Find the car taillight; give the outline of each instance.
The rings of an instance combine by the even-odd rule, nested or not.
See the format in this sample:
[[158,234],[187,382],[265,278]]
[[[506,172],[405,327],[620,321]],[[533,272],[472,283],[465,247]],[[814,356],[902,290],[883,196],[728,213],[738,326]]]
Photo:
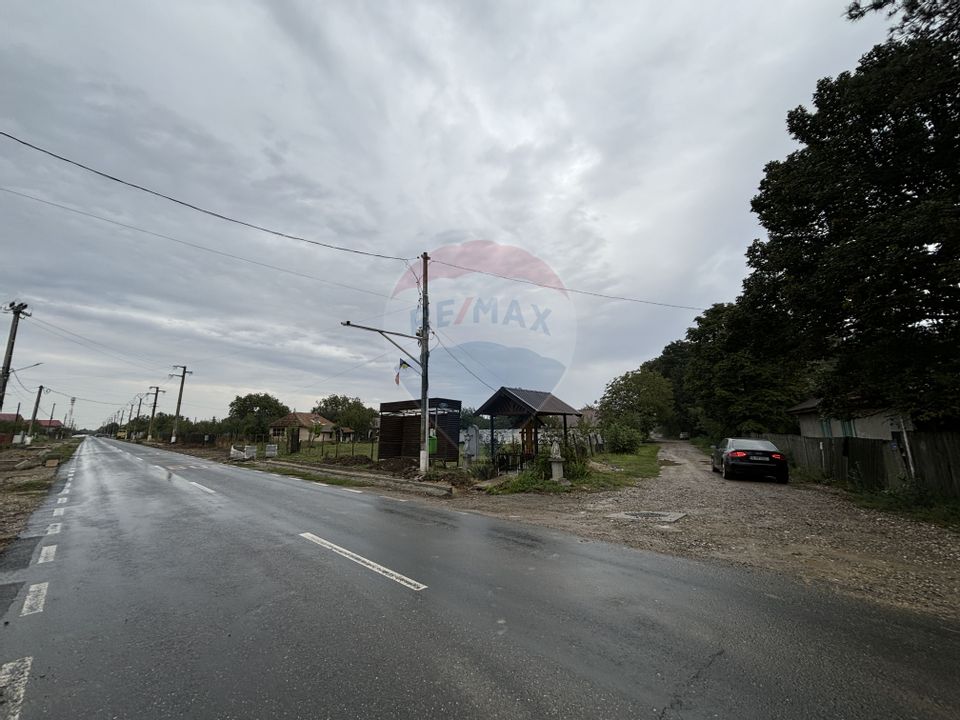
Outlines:
[[733,458],[739,458],[746,457],[747,453],[743,451],[734,451],[729,453],[729,456]]
[[782,454],[778,453],[773,453],[772,452],[771,457],[776,460],[783,460],[784,458]]

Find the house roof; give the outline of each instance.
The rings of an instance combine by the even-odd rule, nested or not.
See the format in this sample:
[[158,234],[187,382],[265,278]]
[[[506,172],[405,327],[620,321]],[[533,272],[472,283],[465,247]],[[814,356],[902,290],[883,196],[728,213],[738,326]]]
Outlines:
[[63,423],[59,420],[45,420],[41,419],[37,421],[40,427],[51,428],[58,428],[63,427]]
[[812,398],[799,403],[785,411],[789,414],[801,414],[815,411],[823,400],[820,398]]
[[22,422],[23,420],[22,416],[17,413],[0,413],[0,422]]
[[580,412],[548,392],[518,388],[501,387],[476,411],[478,415],[508,416],[527,415],[564,415],[581,416]]
[[315,429],[319,426],[333,426],[334,423],[320,415],[312,413],[297,412],[293,412],[270,423],[269,427],[299,427],[311,429]]

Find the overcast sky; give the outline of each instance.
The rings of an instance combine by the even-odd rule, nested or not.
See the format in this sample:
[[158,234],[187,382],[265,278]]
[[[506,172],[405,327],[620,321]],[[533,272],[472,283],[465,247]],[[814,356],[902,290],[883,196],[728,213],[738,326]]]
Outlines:
[[[853,24],[842,19],[846,0],[618,2],[226,2],[25,2],[5,2],[0,10],[0,129],[111,174],[239,219],[320,241],[409,259],[427,251],[454,264],[571,288],[697,308],[735,299],[745,272],[744,251],[761,232],[748,208],[766,162],[791,152],[784,115],[811,98],[817,79],[855,68],[858,58],[885,35],[882,16]],[[136,394],[163,384],[159,410],[173,412],[177,384],[166,376],[174,363],[190,367],[182,411],[189,417],[223,417],[235,395],[267,391],[301,411],[329,392],[359,396],[369,403],[408,398],[418,379],[405,369],[405,386],[393,384],[400,353],[378,336],[340,326],[347,319],[409,332],[417,298],[403,262],[342,253],[238,227],[108,181],[0,138],[0,301],[27,301],[34,316],[21,324],[12,367],[43,363],[12,380],[3,411],[32,405],[31,391],[39,384],[55,389],[40,404],[61,420],[74,394],[78,426],[95,427]],[[436,369],[435,393],[477,406],[499,385],[547,389],[577,407],[597,399],[611,378],[658,354],[666,343],[682,337],[698,311],[597,298],[516,283],[433,264],[430,305],[441,310],[431,365]],[[10,190],[165,236],[151,235],[12,194]],[[177,240],[287,269],[286,273],[198,249]]]

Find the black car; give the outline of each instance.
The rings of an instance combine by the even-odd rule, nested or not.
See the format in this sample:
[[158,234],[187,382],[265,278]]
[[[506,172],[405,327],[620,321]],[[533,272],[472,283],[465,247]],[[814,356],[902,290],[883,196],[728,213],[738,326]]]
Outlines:
[[722,441],[720,445],[714,446],[711,458],[711,469],[715,472],[720,472],[725,479],[731,479],[736,476],[772,477],[782,484],[788,482],[789,474],[786,456],[772,443],[766,440],[745,438],[727,438]]

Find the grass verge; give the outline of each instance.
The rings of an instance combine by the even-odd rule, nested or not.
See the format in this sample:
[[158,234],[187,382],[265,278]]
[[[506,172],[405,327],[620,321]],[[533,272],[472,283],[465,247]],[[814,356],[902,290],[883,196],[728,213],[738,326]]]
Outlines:
[[893,493],[849,492],[850,498],[854,504],[863,508],[894,513],[916,520],[932,523],[960,532],[960,502],[956,501],[929,502],[919,502],[901,494]]
[[575,490],[588,491],[600,491],[635,485],[638,480],[658,477],[660,468],[657,458],[660,446],[651,442],[641,446],[636,454],[623,454],[607,453],[596,455],[591,460],[610,469],[601,471],[592,465],[586,477],[572,480],[570,485],[562,485],[551,480],[542,478],[531,471],[523,472],[487,490],[488,494],[498,495],[520,493],[558,494]]

